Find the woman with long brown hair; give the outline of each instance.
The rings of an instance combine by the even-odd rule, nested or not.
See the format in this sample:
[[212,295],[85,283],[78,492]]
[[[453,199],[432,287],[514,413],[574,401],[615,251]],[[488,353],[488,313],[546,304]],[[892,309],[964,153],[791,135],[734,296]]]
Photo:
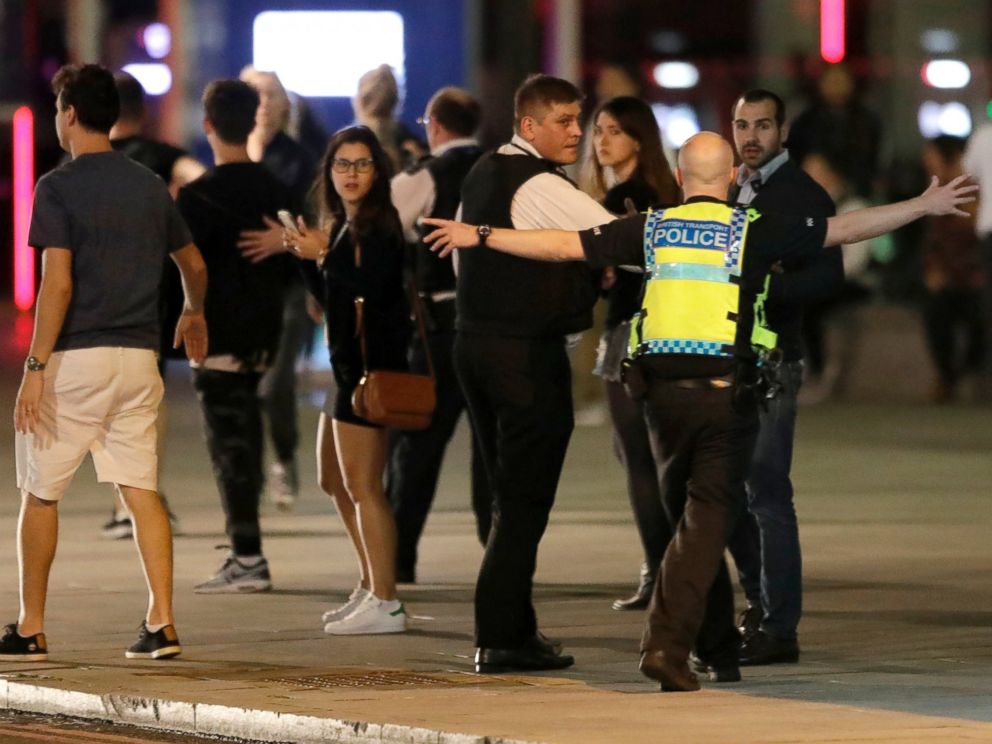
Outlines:
[[330,354],[337,390],[321,415],[318,430],[318,475],[322,489],[332,497],[356,552],[361,579],[345,606],[324,613],[325,632],[337,635],[403,632],[407,616],[395,593],[396,526],[382,487],[387,448],[386,430],[357,416],[350,400],[365,368],[360,341],[355,299],[363,298],[362,320],[369,369],[405,370],[410,327],[408,307],[403,288],[403,238],[399,218],[390,200],[390,160],[372,131],[362,125],[343,129],[331,137],[319,176],[324,216],[321,228],[308,228],[301,223],[299,233],[287,231],[285,237],[298,255],[315,263],[304,264],[310,284],[324,308]]
[[[671,529],[662,504],[658,475],[651,449],[642,404],[628,397],[620,379],[620,364],[626,353],[631,317],[639,310],[643,275],[618,268],[607,270],[606,278],[608,310],[595,371],[603,379],[613,432],[615,453],[626,471],[628,493],[645,555],[638,588],[630,598],[616,600],[612,605],[615,610],[645,609],[650,600],[656,574],[671,534]],[[606,101],[595,110],[582,173],[583,188],[591,195],[601,200],[608,211],[621,214],[633,209],[641,212],[651,206],[676,204],[679,200],[679,190],[663,152],[658,125],[648,104],[636,97],[622,96]]]

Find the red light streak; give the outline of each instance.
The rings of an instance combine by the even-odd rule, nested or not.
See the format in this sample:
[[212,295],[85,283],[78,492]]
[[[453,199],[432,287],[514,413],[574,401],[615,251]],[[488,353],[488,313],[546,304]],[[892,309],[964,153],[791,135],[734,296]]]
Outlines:
[[838,63],[843,61],[846,52],[845,45],[845,0],[821,0],[820,8],[821,24],[821,37],[820,48],[822,58],[829,63]]
[[34,118],[32,110],[25,105],[15,111],[13,119],[13,191],[14,287],[15,304],[20,311],[28,311],[35,301],[35,271],[34,254],[27,242],[31,216],[34,182]]

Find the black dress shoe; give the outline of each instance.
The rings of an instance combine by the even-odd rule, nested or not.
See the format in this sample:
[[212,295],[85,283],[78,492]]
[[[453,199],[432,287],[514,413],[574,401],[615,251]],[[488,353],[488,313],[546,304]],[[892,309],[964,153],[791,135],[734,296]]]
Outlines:
[[741,666],[747,666],[766,665],[780,663],[798,663],[800,653],[797,639],[778,639],[760,630],[744,641],[741,647],[739,662]]
[[763,617],[763,611],[760,605],[753,605],[749,603],[739,616],[737,622],[738,631],[745,640],[758,631]]
[[564,669],[575,663],[572,656],[559,653],[550,653],[533,643],[529,643],[523,647],[514,649],[477,648],[475,662],[475,673],[502,673],[516,671],[539,671]]
[[700,685],[696,676],[689,668],[687,663],[676,664],[672,662],[660,651],[647,651],[642,654],[639,667],[643,675],[660,682],[662,692],[695,691],[700,690]]
[[534,645],[538,650],[555,655],[560,655],[563,650],[563,645],[560,641],[546,637],[541,631],[537,631],[534,637],[528,642]]
[[619,611],[644,610],[649,606],[653,592],[655,579],[657,571],[650,568],[647,563],[642,563],[640,571],[640,582],[634,594],[629,597],[615,600],[612,604],[612,609]]
[[716,683],[726,683],[739,682],[741,678],[738,660],[704,660],[693,652],[689,657],[689,664],[694,671],[706,675],[709,681]]

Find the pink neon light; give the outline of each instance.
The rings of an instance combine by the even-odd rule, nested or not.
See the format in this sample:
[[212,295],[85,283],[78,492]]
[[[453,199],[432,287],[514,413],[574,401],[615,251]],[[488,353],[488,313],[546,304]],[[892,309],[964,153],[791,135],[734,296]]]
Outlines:
[[846,52],[845,45],[845,0],[821,0],[820,10],[821,20],[821,39],[820,46],[822,58],[829,63],[838,63],[843,61]]
[[35,271],[34,254],[27,242],[31,216],[34,182],[34,118],[32,110],[25,105],[16,110],[13,119],[13,208],[14,226],[13,230],[14,264],[14,298],[16,307],[23,312],[32,308],[35,298]]

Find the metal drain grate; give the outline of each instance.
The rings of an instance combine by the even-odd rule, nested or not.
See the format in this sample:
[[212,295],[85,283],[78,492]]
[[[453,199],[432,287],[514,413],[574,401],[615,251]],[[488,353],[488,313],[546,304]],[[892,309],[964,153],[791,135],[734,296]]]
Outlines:
[[455,687],[467,685],[490,684],[499,683],[506,684],[507,680],[487,676],[464,673],[417,673],[405,671],[363,671],[299,677],[282,677],[267,679],[266,681],[293,687],[300,687],[310,689],[388,687]]

